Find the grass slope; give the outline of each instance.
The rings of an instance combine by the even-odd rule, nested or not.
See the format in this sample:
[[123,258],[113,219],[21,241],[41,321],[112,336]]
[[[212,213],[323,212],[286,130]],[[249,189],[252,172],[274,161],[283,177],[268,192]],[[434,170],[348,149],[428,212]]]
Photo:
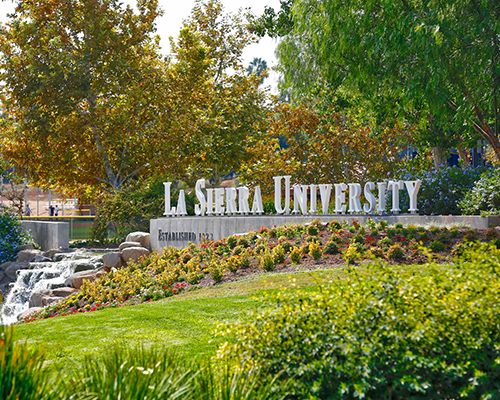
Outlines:
[[136,306],[103,309],[95,312],[42,320],[36,322],[17,326],[16,333],[18,339],[45,346],[49,363],[61,364],[71,363],[80,364],[86,354],[99,354],[113,342],[124,342],[130,345],[140,343],[146,346],[161,345],[172,348],[189,357],[213,354],[223,339],[214,337],[213,332],[218,323],[223,323],[246,317],[246,311],[250,310],[261,303],[265,295],[277,290],[299,287],[313,287],[342,273],[339,269],[289,274],[264,274],[252,279],[219,285]]

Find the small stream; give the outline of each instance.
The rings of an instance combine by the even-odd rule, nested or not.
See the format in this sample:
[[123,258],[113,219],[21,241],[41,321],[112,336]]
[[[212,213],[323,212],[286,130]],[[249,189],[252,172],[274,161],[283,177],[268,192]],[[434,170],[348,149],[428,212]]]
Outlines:
[[17,272],[17,278],[10,290],[4,301],[0,311],[0,324],[8,325],[17,322],[17,316],[21,313],[29,308],[29,302],[32,294],[41,290],[64,287],[65,280],[77,270],[86,270],[95,269],[102,266],[102,255],[97,255],[91,252],[79,250],[75,252],[59,255],[60,261],[48,262],[30,262],[28,269],[22,269]]

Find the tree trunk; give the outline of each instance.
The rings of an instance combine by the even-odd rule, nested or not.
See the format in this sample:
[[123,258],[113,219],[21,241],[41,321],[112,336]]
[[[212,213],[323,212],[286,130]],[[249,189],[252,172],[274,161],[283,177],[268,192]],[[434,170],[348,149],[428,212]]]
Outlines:
[[466,152],[461,143],[460,142],[457,146],[457,150],[460,158],[463,162],[464,168],[465,168],[469,167],[470,163],[470,160]]
[[437,170],[446,165],[447,161],[448,151],[445,149],[439,146],[435,146],[432,148],[432,152],[434,164],[434,168]]

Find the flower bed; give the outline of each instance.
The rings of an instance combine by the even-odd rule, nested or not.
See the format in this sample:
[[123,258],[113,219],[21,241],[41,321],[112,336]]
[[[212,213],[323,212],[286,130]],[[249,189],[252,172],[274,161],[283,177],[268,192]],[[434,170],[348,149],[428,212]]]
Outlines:
[[334,221],[326,225],[316,220],[306,226],[300,225],[265,228],[240,236],[231,236],[221,240],[204,242],[199,245],[192,244],[186,249],[167,248],[161,253],[154,253],[119,270],[114,270],[93,282],[85,281],[79,292],[26,318],[23,322],[30,322],[42,318],[49,318],[93,311],[106,307],[117,307],[157,300],[175,295],[185,290],[191,290],[224,282],[239,280],[253,274],[275,271],[282,272],[353,265],[375,259],[382,259],[391,264],[422,264],[431,260],[442,262],[462,253],[465,248],[475,246],[475,240],[491,241],[500,248],[500,238],[497,230],[493,228],[486,231],[452,228],[405,226],[401,224],[387,226],[384,220],[378,224],[370,218],[364,227],[356,221],[352,223]]

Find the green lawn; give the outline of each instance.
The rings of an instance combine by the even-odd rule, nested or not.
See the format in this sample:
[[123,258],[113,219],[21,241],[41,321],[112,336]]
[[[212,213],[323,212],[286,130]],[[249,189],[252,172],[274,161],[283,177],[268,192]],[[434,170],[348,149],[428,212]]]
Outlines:
[[189,357],[207,355],[212,355],[223,339],[214,337],[214,330],[218,324],[248,317],[246,311],[250,310],[262,303],[265,295],[278,290],[293,290],[297,287],[314,287],[319,283],[325,283],[341,272],[337,268],[312,272],[305,272],[292,274],[263,274],[255,278],[194,291],[166,299],[141,305],[107,309],[88,313],[50,319],[17,326],[16,333],[18,338],[33,343],[45,345],[48,363],[81,363],[85,354],[100,354],[106,347],[115,342],[124,342],[128,344],[161,345],[172,348]]

